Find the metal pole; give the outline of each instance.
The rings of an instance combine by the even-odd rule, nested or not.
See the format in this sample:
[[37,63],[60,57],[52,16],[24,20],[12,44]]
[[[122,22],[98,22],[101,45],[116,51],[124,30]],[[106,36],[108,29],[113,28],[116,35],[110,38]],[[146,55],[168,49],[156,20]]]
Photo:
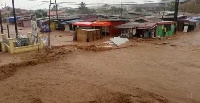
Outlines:
[[50,19],[51,6],[51,0],[50,0],[49,9],[49,27],[48,40],[48,50],[52,49],[51,48],[50,39],[50,23],[51,25],[50,21],[51,17]]
[[12,0],[13,11],[14,19],[15,26],[16,38],[18,38],[18,31],[16,18],[15,9],[14,0]]
[[1,34],[3,34],[3,30],[2,19],[2,15],[0,10],[0,20],[1,30]]

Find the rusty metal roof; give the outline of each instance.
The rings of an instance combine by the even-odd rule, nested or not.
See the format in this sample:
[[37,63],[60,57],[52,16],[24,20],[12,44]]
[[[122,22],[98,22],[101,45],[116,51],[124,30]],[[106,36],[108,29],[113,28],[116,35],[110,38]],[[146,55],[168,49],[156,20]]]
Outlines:
[[138,29],[150,29],[154,28],[157,24],[155,23],[142,23],[138,25],[137,28]]

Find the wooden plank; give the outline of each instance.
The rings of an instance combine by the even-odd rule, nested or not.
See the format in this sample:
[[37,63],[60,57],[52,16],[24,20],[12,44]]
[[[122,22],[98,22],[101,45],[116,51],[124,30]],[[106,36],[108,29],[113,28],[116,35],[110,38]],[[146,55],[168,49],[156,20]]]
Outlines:
[[87,38],[86,31],[79,29],[77,31],[77,41],[80,42],[87,42]]
[[88,40],[89,42],[94,41],[94,31],[87,31]]

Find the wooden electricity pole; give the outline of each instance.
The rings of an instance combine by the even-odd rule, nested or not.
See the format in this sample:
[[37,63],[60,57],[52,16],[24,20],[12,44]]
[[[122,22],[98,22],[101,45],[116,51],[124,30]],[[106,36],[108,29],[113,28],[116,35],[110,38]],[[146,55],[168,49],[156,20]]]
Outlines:
[[48,36],[48,50],[52,49],[51,48],[50,39],[50,31],[51,19],[50,17],[51,13],[50,14],[51,10],[51,3],[52,5],[51,1],[52,0],[50,0],[49,9],[49,29],[48,33],[49,31]]
[[175,0],[175,6],[174,17],[174,21],[177,21],[178,11],[179,4],[179,0]]
[[121,6],[120,15],[122,16],[123,9],[122,6],[122,0],[121,2]]
[[15,10],[14,0],[12,0],[13,11],[14,19],[15,26],[16,38],[18,38],[18,32],[17,23]]
[[3,30],[2,19],[2,15],[0,10],[0,22],[1,30],[1,34],[3,34]]
[[57,0],[55,0],[56,12],[56,16],[58,21],[58,9]]

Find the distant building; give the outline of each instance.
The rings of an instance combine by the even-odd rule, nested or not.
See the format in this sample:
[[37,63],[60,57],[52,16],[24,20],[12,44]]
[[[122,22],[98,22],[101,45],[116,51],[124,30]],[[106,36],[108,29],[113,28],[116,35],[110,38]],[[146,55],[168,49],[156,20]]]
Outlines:
[[17,22],[17,25],[20,27],[31,27],[31,15],[23,15],[25,16],[21,16]]
[[[68,17],[68,13],[65,13],[65,11],[57,11],[58,15],[59,18],[64,18]],[[56,12],[56,11],[52,11],[50,12],[51,13],[47,12],[47,16],[49,16],[49,14],[52,18],[56,18],[57,17]]]
[[[1,9],[2,13],[2,14],[4,17],[8,17],[13,16],[13,8],[11,7],[5,7]],[[32,13],[30,11],[25,9],[15,8],[16,17],[17,16],[29,15]]]
[[140,4],[142,5],[138,6],[144,10],[149,11],[160,11],[164,10],[165,7],[161,5],[158,3],[147,3],[145,4]]

